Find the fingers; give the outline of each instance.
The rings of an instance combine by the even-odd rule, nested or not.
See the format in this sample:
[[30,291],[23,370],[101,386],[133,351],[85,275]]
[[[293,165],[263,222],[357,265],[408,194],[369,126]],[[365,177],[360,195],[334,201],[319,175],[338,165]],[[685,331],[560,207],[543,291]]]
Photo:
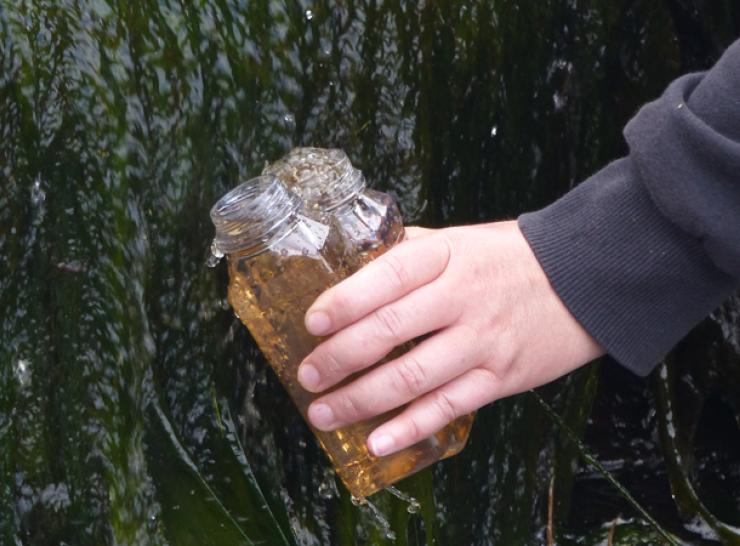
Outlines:
[[322,336],[334,332],[354,322],[380,307],[401,297],[415,289],[436,279],[446,268],[450,255],[450,249],[446,236],[420,236],[401,243],[337,285],[323,293],[309,309],[306,316],[306,326],[311,335]]
[[458,417],[472,412],[492,401],[511,394],[494,374],[483,368],[475,368],[424,396],[411,404],[398,416],[374,430],[368,438],[368,449],[376,456],[387,455],[410,446],[434,434]]
[[299,368],[297,376],[299,381],[304,388],[312,392],[319,392],[335,385],[348,376],[377,362],[398,346],[410,340],[433,331],[439,330],[454,322],[459,317],[450,311],[451,306],[447,301],[451,299],[447,290],[441,290],[434,282],[415,290],[398,300],[377,309],[358,321],[340,331],[317,347],[312,353],[307,356]]
[[332,430],[353,422],[369,418],[401,406],[442,385],[471,369],[478,361],[478,352],[475,348],[475,332],[465,327],[454,327],[437,334],[423,342],[407,353],[370,371],[349,384],[317,400],[309,407],[308,416],[313,425],[322,430]]

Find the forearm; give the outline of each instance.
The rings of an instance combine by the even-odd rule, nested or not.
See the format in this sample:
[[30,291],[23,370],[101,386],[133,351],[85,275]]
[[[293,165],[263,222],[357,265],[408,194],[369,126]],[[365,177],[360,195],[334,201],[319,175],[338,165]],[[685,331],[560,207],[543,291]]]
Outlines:
[[662,98],[646,106],[630,123],[625,132],[630,148],[630,156],[607,167],[554,204],[538,212],[523,215],[518,222],[554,288],[574,316],[597,341],[622,364],[639,374],[646,374],[677,341],[733,291],[740,276],[740,64],[740,42],[732,47],[714,69],[705,75],[690,75],[674,82]]

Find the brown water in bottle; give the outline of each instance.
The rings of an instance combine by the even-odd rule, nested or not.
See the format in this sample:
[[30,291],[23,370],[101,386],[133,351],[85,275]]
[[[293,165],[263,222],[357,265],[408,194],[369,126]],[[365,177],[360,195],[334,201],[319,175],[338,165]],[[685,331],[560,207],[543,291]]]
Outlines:
[[[237,199],[229,198],[230,193],[221,200],[221,212],[211,213],[233,215],[240,204],[247,207],[239,221],[222,222],[222,218],[213,217],[218,229],[227,236],[221,238],[221,248],[241,237],[241,243],[232,245],[227,249],[230,280],[227,298],[239,318],[248,328],[301,413],[305,419],[309,404],[318,396],[303,389],[295,378],[299,364],[322,340],[307,333],[304,324],[304,314],[319,294],[345,277],[351,265],[346,262],[345,248],[335,227],[318,222],[297,213],[295,206],[282,203],[276,179],[269,177],[260,177],[257,182],[249,181],[257,188]],[[355,497],[363,498],[440,459],[458,452],[463,446],[467,437],[471,418],[447,427],[432,437],[397,453],[381,458],[371,456],[366,445],[367,437],[372,430],[396,414],[398,410],[330,432],[311,428],[342,481]],[[254,218],[260,215],[251,232],[242,218]],[[270,195],[261,199],[254,196],[260,192]]]

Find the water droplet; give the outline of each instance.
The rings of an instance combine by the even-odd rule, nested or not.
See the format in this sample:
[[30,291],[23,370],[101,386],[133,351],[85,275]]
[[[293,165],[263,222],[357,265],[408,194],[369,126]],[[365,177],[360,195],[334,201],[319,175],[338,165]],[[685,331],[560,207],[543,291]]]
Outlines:
[[44,202],[46,198],[46,195],[41,186],[41,181],[40,177],[37,177],[32,186],[31,191],[31,201],[34,206],[38,206]]
[[290,113],[286,113],[283,117],[284,124],[288,127],[293,127],[295,124],[295,117],[294,115]]
[[332,499],[334,496],[334,488],[327,482],[323,482],[319,485],[318,492],[319,496],[324,499]]
[[288,253],[287,249],[284,248],[280,250],[280,255],[283,257],[287,257]]
[[498,129],[497,125],[494,125],[491,129],[490,133],[491,137],[493,137],[497,136],[498,130]]
[[301,252],[303,256],[308,256],[309,252],[310,251],[306,248],[302,248]]
[[211,245],[210,249],[210,253],[206,261],[206,265],[210,268],[215,268],[224,256],[223,252],[214,240]]
[[311,9],[307,9],[305,12],[305,16],[308,21],[310,21],[314,18],[314,14],[312,10]]

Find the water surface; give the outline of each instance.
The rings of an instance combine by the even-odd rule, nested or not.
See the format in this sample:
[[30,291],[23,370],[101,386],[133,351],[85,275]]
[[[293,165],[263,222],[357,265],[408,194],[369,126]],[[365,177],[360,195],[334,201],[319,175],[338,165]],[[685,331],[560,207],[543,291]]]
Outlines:
[[[740,31],[740,6],[733,0],[384,2],[244,2],[233,0],[0,0],[0,542],[4,545],[357,545],[389,543],[334,481],[325,459],[250,339],[225,302],[226,270],[204,267],[212,231],[206,211],[220,195],[296,145],[341,146],[375,187],[397,196],[408,223],[438,226],[507,218],[543,206],[625,151],[620,129],[641,104],[657,96],[673,76],[708,67]],[[638,381],[607,361],[542,390],[543,395],[665,528],[693,544],[702,543],[693,529],[738,545],[730,525],[740,525],[740,341],[740,304],[734,299],[697,330],[671,357],[671,372]],[[615,544],[660,544],[653,531],[600,475],[581,462],[578,450],[528,394],[482,409],[466,451],[398,485],[421,501],[421,513],[408,514],[403,503],[383,493],[375,501],[390,519],[399,545],[539,545],[547,543],[548,505],[553,504],[552,531],[559,544],[603,544],[616,517]]]

